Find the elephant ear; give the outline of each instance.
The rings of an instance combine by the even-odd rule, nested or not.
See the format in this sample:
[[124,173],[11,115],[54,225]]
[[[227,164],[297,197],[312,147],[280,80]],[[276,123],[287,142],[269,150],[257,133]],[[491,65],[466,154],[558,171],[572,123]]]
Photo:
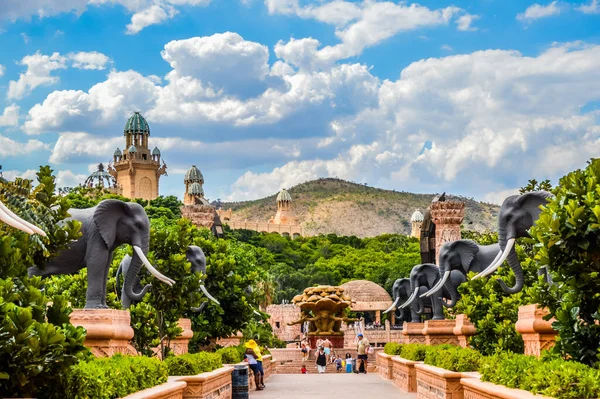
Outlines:
[[522,209],[526,211],[531,215],[534,216],[534,222],[537,218],[536,216],[542,211],[538,208],[542,205],[546,204],[548,199],[552,198],[553,196],[550,192],[544,191],[537,191],[533,192],[526,193],[520,196],[517,201],[517,205]]
[[129,206],[124,202],[117,200],[104,200],[97,205],[97,206],[93,216],[93,220],[97,227],[100,234],[108,248],[112,248],[116,239],[117,228],[117,224],[120,218],[129,213]]
[[479,251],[479,247],[474,241],[470,240],[456,240],[452,245],[454,249],[459,255],[464,272],[467,273],[474,258]]

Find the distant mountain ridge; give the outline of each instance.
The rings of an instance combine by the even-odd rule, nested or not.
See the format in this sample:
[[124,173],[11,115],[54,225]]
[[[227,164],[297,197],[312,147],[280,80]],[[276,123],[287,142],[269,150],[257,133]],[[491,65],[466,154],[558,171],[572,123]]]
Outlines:
[[[415,210],[425,212],[435,194],[421,194],[381,189],[333,178],[322,178],[294,186],[288,190],[292,197],[294,211],[304,229],[305,235],[312,235],[333,233],[339,235],[355,235],[359,237],[369,237],[387,233],[410,234],[411,228],[410,218]],[[467,229],[477,231],[496,230],[499,205],[480,202],[467,198],[446,193],[446,200],[459,200],[465,202],[465,217],[463,223]],[[270,196],[252,201],[212,203],[224,209],[232,208],[232,220],[267,221],[276,213],[276,193]]]

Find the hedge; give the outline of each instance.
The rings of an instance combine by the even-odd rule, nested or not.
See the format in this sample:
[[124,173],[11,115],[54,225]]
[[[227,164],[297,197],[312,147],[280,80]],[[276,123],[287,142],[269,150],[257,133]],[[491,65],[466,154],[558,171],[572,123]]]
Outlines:
[[400,356],[408,360],[417,361],[424,361],[427,351],[431,350],[432,346],[428,346],[424,344],[407,344],[402,346]]
[[199,352],[194,354],[186,354],[178,356],[165,358],[164,363],[168,370],[168,375],[174,376],[189,375],[194,375],[215,370],[216,369],[222,367],[222,358],[220,353]]
[[478,351],[468,348],[463,348],[450,345],[430,346],[425,355],[424,363],[430,365],[451,371],[460,372],[469,372],[478,370],[483,357]]
[[600,398],[600,370],[572,361],[567,361],[560,358],[540,359],[524,355],[503,352],[483,359],[480,369],[482,380],[512,388],[522,389],[537,394],[545,395],[559,399],[594,398]]
[[217,350],[216,353],[220,354],[222,359],[222,364],[235,364],[241,362],[243,359],[243,353],[244,349],[243,344],[242,346],[232,347],[225,347]]
[[403,345],[398,343],[392,342],[388,342],[384,347],[384,353],[388,355],[400,355]]
[[71,368],[63,381],[62,386],[58,388],[60,393],[54,397],[69,399],[89,398],[100,399],[110,399],[117,398],[161,384],[167,381],[168,375],[168,370],[166,365],[158,359],[140,356],[126,356],[116,355],[110,358],[100,358],[89,361],[81,362]]

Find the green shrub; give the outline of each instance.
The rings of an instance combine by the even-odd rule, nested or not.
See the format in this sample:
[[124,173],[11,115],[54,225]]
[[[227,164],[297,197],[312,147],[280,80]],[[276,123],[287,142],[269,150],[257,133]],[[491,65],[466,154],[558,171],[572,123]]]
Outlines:
[[172,376],[189,375],[194,375],[214,370],[221,367],[223,363],[220,353],[199,352],[194,354],[187,354],[166,358],[164,362],[168,369],[168,374]]
[[[241,362],[243,359],[243,354],[239,347],[231,346],[233,347],[225,347],[218,350],[215,352],[221,355],[223,365],[224,364],[235,364]],[[243,345],[241,348],[243,349]]]
[[600,371],[577,362],[569,361],[558,358],[540,360],[534,357],[510,353],[501,353],[482,359],[479,371],[482,375],[482,380],[512,388],[527,390],[535,394],[545,395],[559,399],[596,398],[600,397]]
[[393,342],[389,342],[388,344],[387,342],[384,348],[384,353],[390,355],[400,355],[403,345],[398,343]]
[[600,334],[600,296],[598,292],[600,279],[600,159],[592,159],[584,170],[576,170],[563,177],[554,191],[555,197],[544,207],[536,224],[529,232],[536,243],[535,247],[537,251],[534,258],[538,266],[548,266],[554,285],[540,285],[538,302],[549,310],[550,316],[557,318],[552,327],[559,332],[554,351],[591,366],[600,367],[600,354],[599,350]]
[[449,345],[432,346],[426,353],[424,361],[426,364],[452,371],[459,372],[464,372],[477,371],[479,368],[482,355],[477,351],[469,348],[465,348]]
[[168,377],[167,366],[157,358],[152,358],[140,356],[126,356],[116,355],[110,358],[100,358],[85,362],[81,362],[70,369],[63,384],[54,395],[55,398],[76,399],[82,398],[109,399],[123,397],[131,393],[137,392],[166,382]]
[[417,361],[424,361],[427,351],[432,347],[422,344],[408,344],[402,346],[400,356],[408,360]]

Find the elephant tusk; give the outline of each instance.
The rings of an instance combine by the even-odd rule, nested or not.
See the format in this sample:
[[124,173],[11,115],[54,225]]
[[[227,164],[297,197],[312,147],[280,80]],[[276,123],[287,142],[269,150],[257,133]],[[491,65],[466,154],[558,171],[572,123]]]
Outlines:
[[219,301],[214,298],[214,297],[210,295],[205,286],[203,284],[199,286],[202,291],[207,297],[218,305],[220,305]]
[[253,313],[261,317],[263,316],[258,312],[259,311],[254,310],[253,309]]
[[159,280],[170,286],[172,286],[175,282],[175,281],[163,275],[155,268],[151,264],[148,260],[140,247],[134,245],[133,248],[136,253],[151,274]]
[[450,271],[446,271],[443,276],[441,280],[431,289],[425,293],[420,296],[422,298],[431,296],[440,290],[449,278],[451,272]]
[[419,287],[415,287],[415,289],[413,293],[405,303],[400,306],[400,308],[405,308],[411,304],[414,300],[416,297],[418,293]]
[[397,305],[400,299],[398,296],[393,303],[388,309],[383,312],[385,314],[394,309]]
[[486,269],[485,269],[472,278],[474,280],[485,276],[487,274],[485,274],[488,269],[495,265],[498,260],[499,260],[503,253],[502,251],[499,251],[495,258]]
[[1,208],[0,209],[0,220],[9,225],[30,235],[34,233],[33,230],[32,230],[12,217],[8,214]]
[[501,256],[496,263],[487,268],[484,272],[480,273],[482,278],[483,277],[487,276],[495,272],[504,262],[513,248],[514,244],[515,244],[516,240],[515,238],[512,238],[508,240],[507,245],[504,251]]
[[46,233],[42,230],[36,226],[24,220],[13,212],[8,208],[1,202],[0,203],[0,210],[1,210],[8,215],[7,216],[15,220],[19,223],[23,225],[27,228],[33,232],[31,233],[28,231],[22,230],[30,234],[34,233],[36,233],[44,237],[46,237]]

